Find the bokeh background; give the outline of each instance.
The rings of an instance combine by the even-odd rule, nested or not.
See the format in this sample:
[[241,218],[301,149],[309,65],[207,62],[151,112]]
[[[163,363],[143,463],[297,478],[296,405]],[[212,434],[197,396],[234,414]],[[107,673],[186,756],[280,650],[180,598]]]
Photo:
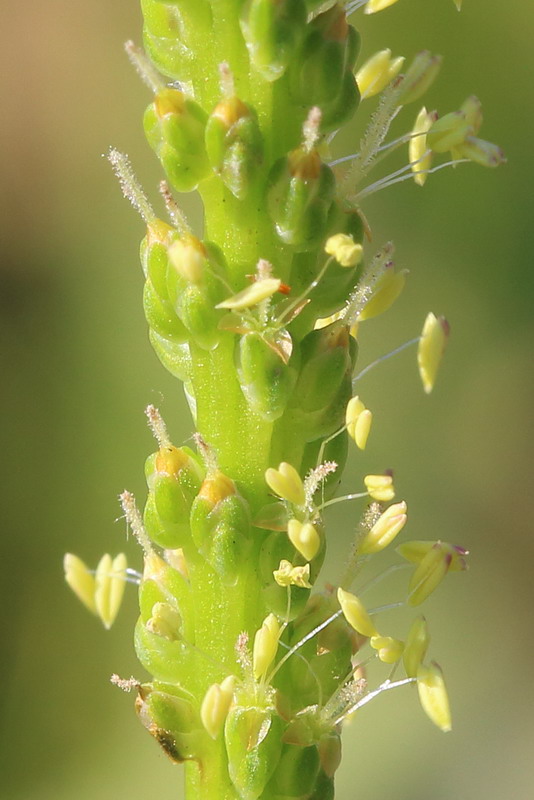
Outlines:
[[[143,225],[123,199],[102,155],[110,143],[129,153],[141,180],[155,198],[160,171],[143,139],[139,119],[149,96],[128,65],[120,46],[127,37],[140,38],[140,13],[134,0],[30,0],[1,6],[2,145],[1,377],[2,464],[0,753],[1,797],[11,800],[180,799],[181,769],[170,764],[135,720],[130,699],[108,683],[110,673],[142,675],[131,646],[136,594],[132,588],[114,630],[106,633],[65,588],[61,567],[63,552],[71,549],[93,564],[103,551],[126,549],[134,565],[138,556],[120,521],[116,495],[126,486],[143,498],[143,459],[153,446],[142,413],[148,402],[159,405],[177,443],[189,437],[192,428],[179,385],[160,367],[147,342],[140,300],[142,281],[136,253]],[[534,6],[521,0],[466,0],[460,16],[450,0],[403,0],[383,14],[361,20],[365,56],[384,46],[409,57],[425,46],[445,56],[445,67],[426,104],[446,113],[476,90],[487,113],[482,135],[501,144],[510,162],[495,172],[470,165],[432,176],[423,190],[408,182],[376,196],[366,205],[377,243],[394,238],[399,266],[411,269],[407,290],[392,312],[362,330],[362,365],[418,333],[427,310],[447,315],[453,328],[450,345],[435,393],[427,399],[419,385],[412,350],[380,366],[362,383],[362,393],[377,419],[364,461],[356,459],[348,475],[359,476],[364,468],[395,467],[399,492],[410,503],[410,537],[455,540],[472,549],[472,571],[452,577],[427,604],[433,635],[432,653],[445,667],[454,715],[454,731],[445,736],[431,727],[409,689],[387,695],[362,712],[345,734],[345,760],[337,780],[339,800],[525,800],[533,796],[534,700],[532,470],[533,225],[532,94]],[[333,582],[349,542],[355,511],[347,505],[332,519],[333,541],[327,574]],[[337,144],[339,153],[355,151],[361,131],[357,126]],[[407,127],[417,111],[411,106],[402,116]],[[198,204],[187,197],[186,208],[198,217]]]

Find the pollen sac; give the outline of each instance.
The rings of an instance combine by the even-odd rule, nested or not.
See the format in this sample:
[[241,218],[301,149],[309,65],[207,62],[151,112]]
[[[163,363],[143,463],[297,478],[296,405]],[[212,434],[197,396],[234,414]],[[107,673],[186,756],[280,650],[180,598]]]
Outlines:
[[212,168],[221,178],[223,182],[236,198],[243,199],[247,194],[259,170],[263,156],[263,143],[256,113],[253,108],[234,96],[222,100],[216,107],[208,119],[205,132],[205,141],[208,157]]
[[193,540],[199,551],[226,584],[233,585],[237,581],[240,568],[247,556],[251,547],[250,532],[251,523],[248,504],[238,493],[234,483],[226,476],[219,472],[214,472],[205,479],[191,508],[190,523]]
[[189,517],[192,504],[203,479],[203,469],[196,454],[188,448],[176,448],[169,445],[161,448],[159,452],[150,457],[147,462],[147,480],[150,490],[144,516],[145,525],[150,536],[160,546],[173,549],[183,546],[189,540]]
[[167,272],[167,285],[170,301],[176,313],[187,329],[194,342],[204,349],[210,350],[215,348],[219,342],[221,333],[218,324],[224,312],[215,306],[224,299],[224,286],[221,280],[226,274],[226,263],[220,250],[212,243],[202,242],[189,233],[181,239],[178,247],[176,241],[169,247],[169,266]]
[[274,81],[281,77],[293,57],[304,31],[306,25],[307,11],[304,0],[246,0],[241,12],[240,23],[252,64],[265,80]]
[[230,778],[236,788],[240,798],[248,800],[257,800],[263,792],[278,764],[282,748],[281,734],[285,725],[272,706],[255,706],[245,700],[242,705],[238,702],[230,710],[225,723],[225,740]]
[[198,757],[202,738],[198,710],[191,701],[191,695],[183,691],[177,686],[156,682],[152,684],[144,684],[139,687],[135,705],[136,711],[142,724],[157,741],[171,760],[177,763]]
[[200,714],[203,725],[212,738],[215,740],[222,730],[232,701],[236,680],[234,676],[229,676],[223,680],[221,684],[212,684],[207,691],[204,697],[201,705]]
[[255,332],[251,332],[241,336],[236,346],[236,363],[239,382],[250,407],[263,418],[273,422],[283,414],[296,380],[296,372],[293,366],[285,360],[283,351],[277,350],[275,341],[270,341],[268,336]]
[[356,30],[348,24],[345,11],[338,3],[319,15],[307,26],[307,32],[295,57],[289,74],[290,90],[295,100],[306,107],[320,106],[323,117],[323,129],[328,130],[337,127],[350,119],[358,106],[360,97],[353,70],[360,48],[360,37]]
[[268,206],[270,215],[278,235],[285,244],[290,245],[298,251],[308,251],[318,246],[326,233],[329,213],[335,190],[335,179],[332,170],[322,162],[318,150],[301,147],[292,151],[289,155],[278,160],[272,167],[268,181]]
[[173,187],[179,192],[190,192],[197,188],[199,182],[208,176],[210,171],[204,143],[204,132],[208,116],[196,102],[177,89],[165,88],[157,94],[153,103],[148,107],[144,117],[144,128],[148,142],[157,155]]

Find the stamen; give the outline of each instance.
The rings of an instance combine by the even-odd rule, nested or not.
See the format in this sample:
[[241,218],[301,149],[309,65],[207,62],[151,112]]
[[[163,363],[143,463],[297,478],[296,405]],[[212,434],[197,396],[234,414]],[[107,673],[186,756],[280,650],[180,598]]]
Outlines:
[[303,144],[305,151],[310,152],[315,147],[320,137],[320,127],[322,116],[320,108],[315,106],[310,109],[307,118],[303,125],[303,135],[304,139]]
[[138,212],[144,221],[148,224],[156,219],[156,215],[149,202],[147,197],[136,178],[129,160],[127,156],[114,148],[110,148],[107,156],[118,179],[124,196]]
[[145,554],[149,556],[153,551],[152,545],[144,527],[141,515],[135,501],[134,495],[128,491],[125,490],[119,497],[122,508],[128,525]]
[[[395,173],[370,185],[357,194],[354,199],[359,200],[371,194],[395,184],[409,179],[413,179],[413,175],[411,169],[417,162],[412,162],[401,170],[398,171],[399,175],[403,172],[410,170],[409,174],[391,179]],[[430,175],[443,169],[450,166],[455,166],[462,163],[469,163],[470,159],[457,159],[448,161],[430,169],[421,170],[417,173],[420,175]],[[422,158],[428,154],[426,152]]]
[[183,211],[181,210],[172,194],[167,181],[162,180],[159,185],[159,191],[162,196],[169,216],[172,222],[182,236],[183,235],[191,232],[191,228]]
[[145,413],[147,417],[149,426],[160,448],[167,447],[171,444],[165,424],[159,410],[152,404],[145,409]]
[[142,49],[136,46],[133,41],[129,40],[123,45],[127,55],[131,63],[144,83],[155,93],[165,89],[165,83],[161,76],[157,71]]

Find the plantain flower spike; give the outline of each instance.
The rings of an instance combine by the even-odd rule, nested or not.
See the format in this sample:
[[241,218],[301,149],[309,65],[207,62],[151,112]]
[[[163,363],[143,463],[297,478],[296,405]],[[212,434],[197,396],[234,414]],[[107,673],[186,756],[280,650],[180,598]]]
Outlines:
[[426,317],[418,347],[417,357],[419,372],[424,390],[428,394],[433,390],[441,361],[447,342],[450,330],[449,324],[444,317],[436,317],[431,311]]
[[355,243],[353,237],[347,234],[339,233],[328,238],[325,245],[325,252],[329,255],[333,256],[342,267],[353,267],[360,263],[363,253],[363,249],[361,244]]
[[212,739],[216,739],[222,730],[232,702],[236,681],[235,676],[231,675],[222,680],[221,684],[213,683],[206,692],[203,699],[200,710],[200,717],[204,727]]
[[365,407],[363,403],[357,395],[351,399],[347,405],[345,417],[345,424],[349,435],[353,440],[359,449],[364,450],[366,446],[367,441],[371,427],[373,415],[371,411]]
[[370,554],[379,552],[389,545],[396,537],[406,524],[407,518],[407,508],[406,504],[403,500],[402,502],[394,504],[384,511],[366,534],[360,543],[358,549],[361,554]]
[[338,588],[337,597],[344,616],[351,627],[358,633],[367,637],[377,637],[379,635],[368,613],[360,599],[355,595],[341,588]]
[[369,475],[365,476],[364,481],[367,491],[371,498],[380,502],[390,502],[394,497],[395,493],[392,476],[387,474],[381,475]]
[[443,732],[448,732],[452,729],[450,708],[448,696],[443,677],[442,671],[437,663],[432,662],[430,666],[420,666],[417,673],[417,684],[420,701],[423,709],[432,722]]
[[356,80],[360,93],[361,99],[366,99],[378,94],[389,85],[394,78],[399,74],[405,59],[402,57],[391,58],[391,49],[385,49],[376,53],[367,60],[360,68],[356,74]]
[[266,469],[265,478],[268,486],[273,492],[283,499],[297,506],[304,506],[306,498],[303,482],[295,468],[287,462],[280,462],[278,469],[270,468]]
[[291,519],[288,523],[288,537],[295,548],[307,561],[311,561],[317,554],[320,548],[320,538],[316,528],[312,523],[308,522],[303,523],[296,519]]
[[280,626],[276,617],[272,612],[265,619],[260,629],[256,632],[253,647],[253,673],[256,680],[263,678],[274,660],[277,652],[279,639],[281,631]]

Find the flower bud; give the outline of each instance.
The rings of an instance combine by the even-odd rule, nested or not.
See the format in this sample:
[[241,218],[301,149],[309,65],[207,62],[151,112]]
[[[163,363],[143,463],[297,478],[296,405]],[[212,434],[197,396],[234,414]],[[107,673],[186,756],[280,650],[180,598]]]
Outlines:
[[265,80],[274,81],[281,77],[291,61],[306,26],[307,11],[304,0],[246,0],[241,12],[240,23],[252,64]]
[[402,529],[406,523],[407,519],[406,513],[407,507],[405,501],[392,505],[387,509],[381,515],[361,541],[358,549],[361,554],[369,554],[381,551],[391,543]]
[[389,85],[394,78],[398,75],[404,62],[404,57],[391,58],[391,49],[386,49],[376,53],[363,64],[356,74],[356,80],[362,100],[378,94]]
[[233,697],[236,682],[236,678],[231,675],[224,679],[220,685],[216,683],[210,686],[205,695],[201,705],[200,713],[201,721],[211,738],[216,739],[219,734],[223,729]]
[[428,647],[430,639],[427,624],[424,617],[418,617],[413,622],[407,638],[403,655],[403,662],[407,677],[416,677],[419,669],[425,657]]
[[213,169],[221,178],[223,182],[236,198],[242,199],[246,196],[257,173],[263,157],[263,143],[256,113],[253,108],[234,96],[222,100],[216,107],[208,119],[205,134],[205,141],[208,158]]
[[187,524],[192,503],[200,487],[203,477],[203,470],[199,463],[198,458],[189,448],[175,448],[172,444],[161,448],[156,455],[155,464],[155,472],[151,479],[154,496],[156,510],[160,518],[165,522]]
[[339,264],[343,267],[353,267],[360,263],[363,255],[363,249],[361,244],[355,243],[351,236],[343,233],[338,233],[328,238],[324,249],[326,253],[334,257]]
[[296,519],[291,519],[288,523],[288,537],[295,548],[307,561],[312,561],[319,551],[321,543],[320,537],[314,525],[310,522],[302,523]]
[[319,754],[316,745],[305,747],[284,743],[280,759],[272,783],[272,789],[276,796],[292,798],[303,797],[308,797],[314,787],[320,766]]
[[268,180],[268,209],[278,235],[285,244],[290,245],[299,251],[308,251],[319,245],[326,231],[329,211],[333,200],[335,188],[335,180],[332,170],[322,162],[317,150],[301,147],[275,162],[270,172]]
[[420,666],[417,673],[417,684],[420,701],[424,711],[433,723],[444,732],[450,731],[452,726],[448,696],[443,677],[442,669],[433,661],[429,667]]
[[[308,414],[329,409],[337,398],[341,390],[347,389],[347,378],[349,385],[356,353],[356,346],[344,321],[340,320],[320,329],[311,331],[301,342],[301,353],[302,365],[294,392],[293,404]],[[319,438],[322,433],[318,433],[312,438]],[[348,398],[343,404],[344,413]]]
[[259,680],[265,676],[275,657],[277,652],[280,633],[280,626],[275,615],[271,613],[265,619],[261,627],[255,634],[253,650],[253,670],[255,679]]
[[373,623],[364,606],[357,596],[340,588],[338,588],[337,597],[345,618],[354,630],[364,636],[369,637],[374,637],[379,635]]
[[393,484],[393,479],[391,475],[384,474],[382,475],[369,475],[365,476],[364,481],[367,491],[372,498],[380,502],[390,502],[394,497],[395,492]]
[[400,104],[407,104],[415,101],[422,97],[434,82],[440,70],[442,62],[442,57],[438,55],[432,55],[429,51],[425,50],[417,54],[405,74],[400,89]]
[[135,705],[136,711],[142,724],[158,742],[166,754],[174,763],[180,763],[186,760],[199,758],[201,743],[201,729],[197,710],[191,701],[191,695],[178,687],[155,682],[154,684],[145,684],[139,687]]
[[345,424],[349,435],[354,441],[359,449],[364,450],[366,445],[372,422],[372,412],[365,408],[363,403],[358,396],[354,396],[349,402],[346,409],[345,420]]
[[277,767],[282,747],[281,737],[285,724],[274,708],[269,706],[265,707],[236,703],[229,711],[225,725],[225,741],[228,758],[228,769],[231,780],[237,790],[238,796],[250,800],[258,800]]
[[304,490],[304,486],[299,474],[292,465],[286,462],[281,462],[278,469],[268,468],[265,474],[265,479],[270,489],[281,498],[288,501],[294,505],[301,507],[304,506],[306,500]]
[[446,346],[450,330],[448,322],[442,317],[436,317],[431,311],[426,317],[418,347],[418,352],[417,356],[419,372],[423,385],[424,390],[428,395],[434,387],[438,369]]
[[371,637],[370,642],[371,647],[378,652],[379,659],[384,663],[393,664],[400,660],[404,647],[404,643],[401,641],[390,637],[378,636],[380,635]]
[[322,769],[329,777],[333,777],[341,762],[341,740],[340,736],[334,733],[322,735],[318,745],[318,750]]
[[285,358],[274,342],[270,341],[267,337],[256,332],[249,332],[239,338],[236,348],[236,358],[237,374],[239,382],[250,407],[265,420],[273,421],[282,416],[296,381],[296,372],[294,368],[286,363]]
[[209,176],[209,166],[204,143],[204,130],[206,125],[207,115],[197,103],[178,90],[166,88],[157,93],[154,101],[145,112],[144,123],[145,134],[150,145],[157,154],[170,182],[175,189],[182,192],[188,192],[196,189],[200,181]]

